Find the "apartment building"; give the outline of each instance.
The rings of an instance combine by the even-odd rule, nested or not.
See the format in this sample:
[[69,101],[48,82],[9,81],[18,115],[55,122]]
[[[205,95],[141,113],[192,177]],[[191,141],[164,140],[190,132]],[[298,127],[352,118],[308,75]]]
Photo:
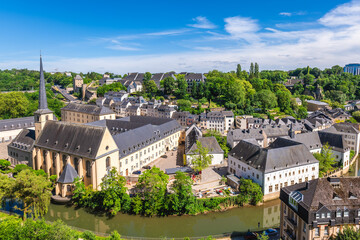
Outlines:
[[321,240],[328,239],[332,236],[336,236],[336,234],[343,231],[345,227],[352,227],[358,230],[360,226],[359,224],[360,214],[360,178],[343,177],[341,178],[321,178],[282,188],[280,195],[281,204],[280,207],[280,235],[283,240],[293,239],[300,240]]
[[114,112],[108,108],[103,106],[91,105],[87,104],[69,103],[69,104],[61,109],[61,115],[62,119],[61,120],[65,122],[78,123],[87,123],[100,120],[107,119],[115,119],[115,112]]
[[213,111],[206,114],[207,122],[207,129],[209,130],[213,130],[223,133],[221,134],[226,134],[234,125],[234,113],[231,111]]

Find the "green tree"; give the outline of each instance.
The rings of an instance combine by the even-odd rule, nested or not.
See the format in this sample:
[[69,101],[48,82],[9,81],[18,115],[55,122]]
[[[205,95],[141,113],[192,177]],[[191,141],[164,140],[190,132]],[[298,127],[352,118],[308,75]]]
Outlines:
[[143,212],[146,216],[159,215],[164,215],[163,208],[165,200],[165,196],[167,191],[167,187],[168,181],[169,176],[158,168],[154,167],[145,171],[140,176],[136,185],[136,189],[138,190],[138,193],[141,198],[143,202]]
[[188,175],[182,172],[178,171],[175,176],[175,180],[172,184],[170,189],[174,192],[173,194],[169,195],[169,200],[167,205],[168,205],[170,209],[170,213],[183,214],[189,213],[193,207],[195,199],[193,195],[192,188],[193,181],[192,180]]
[[249,73],[249,77],[250,79],[254,78],[255,74],[254,64],[251,62],[250,67]]
[[358,122],[360,122],[360,111],[355,111],[352,113],[352,117]]
[[165,94],[169,95],[173,94],[173,93],[175,90],[175,82],[174,78],[170,77],[166,77],[163,81],[164,91]]
[[145,72],[144,77],[144,81],[150,81],[151,77],[152,79],[152,74],[149,72]]
[[236,75],[239,79],[240,77],[241,79],[242,73],[241,65],[239,64],[237,64]]
[[246,179],[242,178],[241,180],[240,178],[239,193],[239,198],[242,197],[245,199],[245,202],[249,202],[254,205],[258,204],[263,199],[263,195],[261,187],[256,183],[255,183],[250,179]]
[[354,227],[349,226],[345,226],[345,227],[342,232],[338,232],[336,235],[332,235],[330,238],[330,240],[359,240],[360,238],[360,231],[353,228]]
[[307,85],[311,85],[314,81],[315,78],[312,74],[308,74],[304,76],[304,84]]
[[28,110],[28,106],[30,105],[28,100],[23,93],[19,92],[12,92],[8,93],[0,93],[0,118],[5,119],[23,117],[27,115]]
[[259,70],[259,66],[258,63],[255,62],[254,71],[254,77],[259,78],[260,76]]
[[181,99],[177,101],[177,105],[179,110],[182,111],[189,111],[191,107],[191,102],[188,100]]
[[210,149],[203,147],[200,141],[196,141],[196,149],[191,152],[191,156],[190,160],[192,168],[196,171],[200,171],[199,172],[207,168],[211,164],[213,157],[213,155],[209,154]]
[[303,119],[307,118],[308,115],[307,110],[305,107],[301,106],[299,106],[297,112],[297,118],[299,119]]
[[176,76],[176,83],[177,89],[176,87],[175,95],[178,97],[176,98],[182,99],[186,97],[187,93],[187,89],[188,85],[185,79],[184,75],[180,75],[180,74]]
[[276,98],[277,96],[278,105],[281,111],[283,111],[283,112],[291,110],[291,94],[287,89],[285,90],[280,90],[276,91]]
[[259,103],[261,108],[265,111],[274,107],[276,107],[277,103],[277,98],[275,94],[269,90],[262,90],[258,92],[257,92],[255,96],[255,97]]
[[36,218],[45,215],[47,212],[50,201],[52,185],[45,177],[41,175],[37,175],[34,171],[30,170],[24,170],[17,174],[15,179],[7,180],[3,178],[0,179],[1,181],[5,181],[5,183],[1,182],[0,186],[3,184],[10,184],[11,187],[6,188],[2,188],[3,192],[3,196],[10,198],[21,199],[22,205],[23,218],[26,219],[27,215],[31,215]]
[[152,80],[148,81],[145,85],[145,88],[146,92],[150,94],[152,96],[157,93],[158,89],[158,88],[154,80]]
[[116,215],[119,211],[128,212],[130,208],[131,199],[127,193],[127,188],[125,187],[126,181],[125,177],[119,175],[115,167],[113,167],[109,172],[109,173],[104,176],[100,185],[101,187],[101,193],[103,201],[103,206],[105,210],[110,211],[111,215]]
[[196,99],[197,99],[197,95],[198,91],[197,88],[198,90],[198,84],[195,82],[193,82],[193,85],[191,89],[191,96]]
[[7,160],[3,159],[0,159],[0,169],[3,171],[8,170],[10,165],[12,164]]
[[322,176],[328,172],[329,170],[333,169],[333,165],[337,162],[335,162],[335,158],[330,147],[328,143],[326,143],[322,148],[320,153],[315,153],[313,154],[315,158],[319,161],[319,175]]

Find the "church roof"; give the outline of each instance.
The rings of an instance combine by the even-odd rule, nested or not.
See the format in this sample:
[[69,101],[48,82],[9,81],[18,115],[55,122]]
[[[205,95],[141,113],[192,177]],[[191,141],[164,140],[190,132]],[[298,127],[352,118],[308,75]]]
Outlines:
[[57,181],[57,182],[62,183],[73,183],[75,178],[78,177],[78,174],[74,168],[69,164],[67,164],[64,169],[62,173]]
[[106,130],[106,127],[102,127],[79,124],[57,121],[47,121],[40,135],[36,141],[34,146],[36,146],[56,151],[63,152],[73,155],[81,156],[86,158],[95,159],[97,155],[104,134]]

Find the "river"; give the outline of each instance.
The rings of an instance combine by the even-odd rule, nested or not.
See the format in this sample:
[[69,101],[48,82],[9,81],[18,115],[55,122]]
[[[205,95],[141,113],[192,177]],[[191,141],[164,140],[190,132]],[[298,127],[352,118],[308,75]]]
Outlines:
[[90,214],[83,209],[76,209],[73,207],[51,204],[45,219],[49,221],[62,220],[68,225],[100,233],[109,233],[115,229],[123,236],[155,238],[172,238],[195,237],[225,234],[223,233],[245,232],[249,229],[254,230],[258,230],[258,223],[260,223],[260,228],[263,229],[271,227],[278,227],[280,222],[280,200],[275,200],[264,204],[260,206],[251,206],[235,208],[222,212],[216,212],[194,216],[184,216],[152,217],[153,218],[124,214],[118,214],[110,219],[106,216]]

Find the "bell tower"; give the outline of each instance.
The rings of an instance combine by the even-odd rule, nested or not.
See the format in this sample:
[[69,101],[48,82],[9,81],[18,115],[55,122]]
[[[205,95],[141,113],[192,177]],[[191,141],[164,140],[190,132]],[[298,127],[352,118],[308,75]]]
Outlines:
[[39,99],[39,103],[38,110],[34,112],[35,134],[35,139],[37,139],[41,132],[47,120],[54,120],[54,116],[52,111],[48,109],[47,99],[46,96],[45,81],[44,77],[42,60],[42,56],[40,54],[40,74]]

